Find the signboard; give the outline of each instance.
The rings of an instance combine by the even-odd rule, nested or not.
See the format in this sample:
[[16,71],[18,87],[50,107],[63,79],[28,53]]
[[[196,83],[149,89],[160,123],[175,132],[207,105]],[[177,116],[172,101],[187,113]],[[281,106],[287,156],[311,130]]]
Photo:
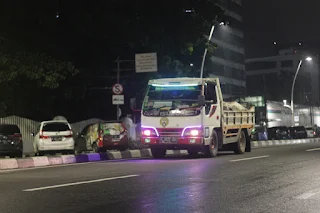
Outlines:
[[157,53],[145,53],[141,54],[137,54],[135,55],[135,59],[136,73],[151,72],[156,72],[158,71],[157,64]]
[[113,105],[123,105],[124,103],[124,95],[113,95],[112,97],[112,101]]
[[115,95],[119,95],[123,93],[123,88],[121,84],[116,84],[112,86],[112,91]]

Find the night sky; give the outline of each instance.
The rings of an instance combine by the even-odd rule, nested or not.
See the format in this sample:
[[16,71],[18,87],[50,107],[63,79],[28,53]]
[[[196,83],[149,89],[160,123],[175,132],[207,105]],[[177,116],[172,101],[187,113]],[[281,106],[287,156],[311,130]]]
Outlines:
[[303,44],[307,44],[319,47],[320,31],[319,25],[320,15],[319,11],[320,7],[320,0],[306,0],[302,1],[292,0],[244,0],[245,10],[244,15],[246,30],[245,28],[246,44],[246,58],[269,55],[274,53],[273,41],[276,41],[280,44],[295,42],[297,43],[301,41]]

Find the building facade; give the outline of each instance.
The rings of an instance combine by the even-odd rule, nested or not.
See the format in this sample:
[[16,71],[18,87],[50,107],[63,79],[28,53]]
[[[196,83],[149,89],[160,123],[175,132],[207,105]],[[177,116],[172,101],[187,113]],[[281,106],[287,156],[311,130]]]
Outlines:
[[254,96],[265,96],[267,100],[281,101],[286,100],[289,104],[291,100],[291,94],[293,79],[297,69],[300,60],[303,60],[302,65],[297,77],[294,89],[294,103],[312,105],[319,105],[319,76],[318,57],[314,55],[311,55],[312,61],[309,62],[304,60],[309,55],[306,51],[293,48],[287,48],[279,51],[278,55],[268,57],[247,59],[245,62],[246,64],[247,95]]
[[224,96],[225,97],[240,97],[244,96],[246,91],[245,74],[245,58],[244,39],[243,10],[242,0],[221,0],[221,8],[225,11],[226,25],[220,25],[216,26],[213,36],[212,41],[218,45],[218,48],[212,53],[207,58],[204,69],[204,75],[210,77],[218,77],[220,80]]

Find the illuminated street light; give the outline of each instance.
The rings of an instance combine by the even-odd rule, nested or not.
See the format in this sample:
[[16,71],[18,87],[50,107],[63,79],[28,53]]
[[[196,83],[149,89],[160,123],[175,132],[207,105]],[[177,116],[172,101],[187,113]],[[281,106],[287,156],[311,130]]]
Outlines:
[[[300,60],[294,77],[292,86],[291,95],[291,101],[290,105],[287,105],[287,101],[285,100],[283,100],[284,104],[284,107],[287,107],[291,109],[292,115],[292,123],[293,127],[295,123],[294,120],[294,107],[293,100],[294,88],[297,76],[300,70],[303,60],[301,60]],[[310,61],[308,62],[312,61],[312,58],[308,56],[304,60],[306,61]]]
[[[229,23],[227,20],[226,22],[222,21],[220,23],[218,22],[217,21],[218,16],[216,16],[210,31],[208,39],[208,42],[210,42],[212,38],[212,36],[217,24],[219,24],[219,26],[225,25],[229,25]],[[208,49],[206,46],[202,60],[201,68],[200,73],[200,78],[203,78],[203,74],[204,66],[205,61]]]
[[308,61],[312,61],[312,58],[310,57],[306,57],[306,59],[304,60]]

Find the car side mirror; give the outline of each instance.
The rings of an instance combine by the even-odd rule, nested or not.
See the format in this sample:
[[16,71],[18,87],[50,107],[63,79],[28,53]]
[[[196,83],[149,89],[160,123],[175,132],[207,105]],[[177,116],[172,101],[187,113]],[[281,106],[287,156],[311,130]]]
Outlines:
[[204,106],[205,104],[205,97],[203,95],[199,95],[198,98],[198,103],[200,106]]

